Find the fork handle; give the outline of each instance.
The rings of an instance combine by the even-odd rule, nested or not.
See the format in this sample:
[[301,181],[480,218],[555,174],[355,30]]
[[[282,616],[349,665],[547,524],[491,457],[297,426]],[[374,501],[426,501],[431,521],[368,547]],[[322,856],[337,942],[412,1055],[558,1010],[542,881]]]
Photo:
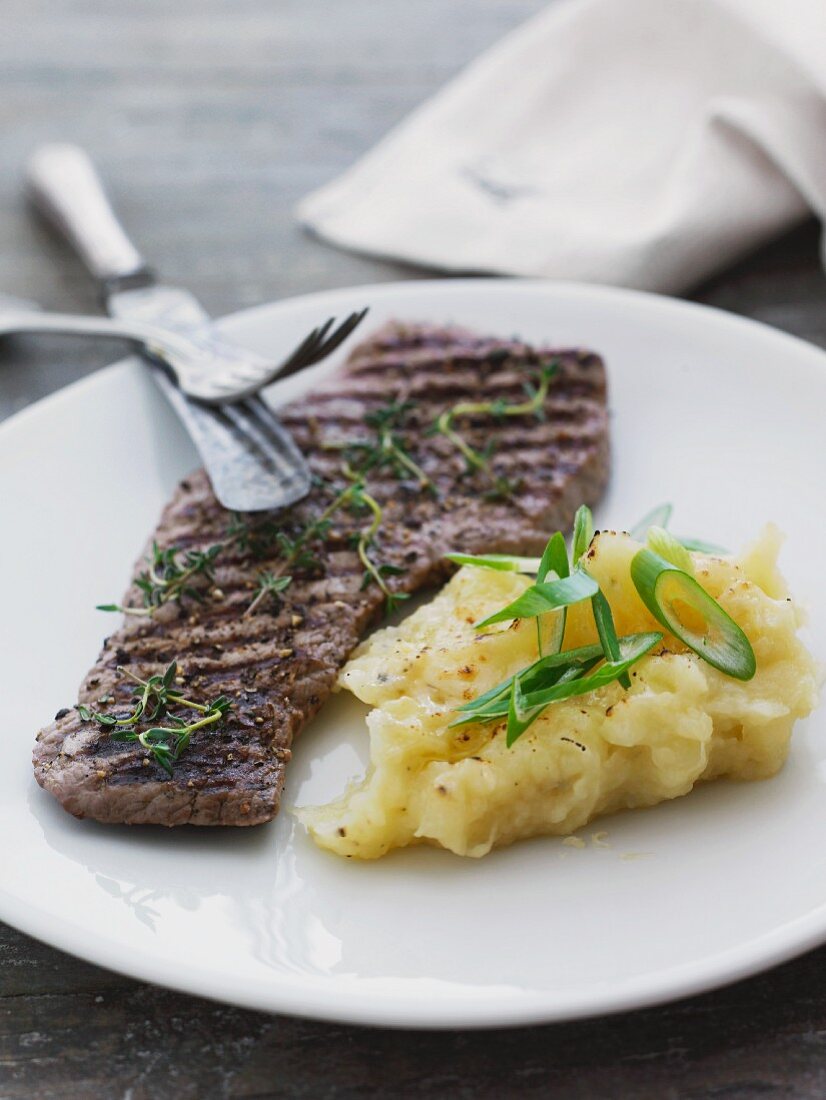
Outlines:
[[26,191],[34,205],[71,244],[93,276],[111,290],[113,284],[150,282],[153,276],[145,261],[129,239],[115,216],[93,163],[80,147],[69,144],[49,144],[40,147],[30,158],[26,170]]

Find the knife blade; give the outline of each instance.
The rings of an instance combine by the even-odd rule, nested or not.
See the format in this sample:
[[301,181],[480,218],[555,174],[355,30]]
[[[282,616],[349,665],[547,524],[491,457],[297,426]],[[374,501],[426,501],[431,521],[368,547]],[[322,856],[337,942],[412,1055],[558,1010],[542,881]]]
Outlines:
[[[35,205],[72,244],[100,286],[108,313],[116,317],[136,319],[195,336],[214,323],[191,292],[159,283],[118,222],[91,161],[81,149],[70,145],[51,145],[40,148],[29,161],[26,187]],[[261,398],[256,399],[256,418],[245,416],[242,405],[234,410],[203,406],[185,397],[160,367],[150,365],[151,375],[185,426],[200,455],[220,503],[234,511],[259,511],[282,507],[306,495],[311,485],[311,474],[302,453]],[[277,446],[268,445],[258,422],[263,419]],[[244,420],[245,432],[238,431],[239,417]]]

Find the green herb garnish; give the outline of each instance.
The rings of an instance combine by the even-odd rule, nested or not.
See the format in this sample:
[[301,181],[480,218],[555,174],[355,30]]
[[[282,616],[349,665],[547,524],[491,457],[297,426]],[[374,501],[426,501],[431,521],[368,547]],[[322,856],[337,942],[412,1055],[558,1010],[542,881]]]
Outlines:
[[713,667],[739,680],[750,680],[757,670],[755,655],[747,636],[722,607],[700,585],[695,578],[649,549],[643,549],[636,554],[631,563],[631,578],[643,602],[654,617],[671,633]]
[[[645,542],[651,528],[667,529],[673,509],[671,504],[667,503],[658,506],[649,513],[637,524],[630,531],[631,536],[638,541]],[[691,537],[682,537],[672,536],[688,551],[717,555],[725,555],[729,552],[719,545]]]
[[694,568],[690,553],[681,541],[662,527],[652,525],[647,532],[647,542],[650,549],[664,559],[690,575],[694,575]]
[[656,526],[667,528],[674,507],[669,503],[664,503],[654,508],[641,519],[629,532],[636,541],[644,541],[650,526]]
[[574,565],[582,558],[588,549],[594,537],[594,523],[591,511],[586,505],[582,505],[577,511],[574,522],[572,545],[572,561]]
[[513,572],[534,575],[539,571],[541,559],[498,554],[477,555],[457,553],[450,553],[445,555],[446,559],[456,564],[493,569],[497,571]]
[[497,623],[516,619],[533,618],[571,605],[590,598],[600,590],[598,584],[583,570],[577,569],[570,576],[547,582],[537,583],[528,588],[513,602],[487,618],[475,624],[477,630]]
[[619,640],[619,656],[617,660],[602,662],[602,646],[589,646],[543,658],[528,667],[477,699],[456,709],[465,713],[452,726],[494,722],[508,718],[508,743],[509,747],[550,704],[572,697],[589,693],[617,680],[662,640],[663,634],[652,632],[625,636]]
[[154,541],[147,567],[134,581],[143,598],[143,607],[125,607],[118,604],[97,605],[97,610],[116,611],[132,615],[152,615],[155,610],[167,603],[187,596],[199,602],[203,600],[203,583],[200,587],[192,583],[199,577],[208,585],[214,582],[214,562],[224,547],[223,543],[214,544],[205,550],[182,550],[176,547],[162,548]]
[[[200,704],[185,697],[173,686],[178,673],[177,661],[173,661],[162,675],[155,675],[144,681],[119,665],[118,671],[135,681],[133,710],[127,714],[113,714],[94,711],[82,704],[77,708],[82,722],[94,721],[106,729],[113,740],[138,742],[171,777],[173,773],[173,764],[188,746],[192,736],[197,730],[219,724],[233,705],[226,696],[220,696],[208,704]],[[173,706],[196,712],[200,717],[193,720],[170,712]],[[153,723],[164,719],[167,725],[138,730],[137,726],[142,721]]]
[[272,598],[277,606],[280,602],[280,596],[289,586],[292,581],[291,575],[278,575],[272,572],[262,571],[259,575],[258,584],[252,601],[244,613],[245,617],[253,614],[261,603],[268,597]]
[[496,497],[506,497],[512,494],[514,487],[510,481],[495,472],[492,465],[492,440],[485,450],[479,450],[470,445],[455,427],[456,421],[468,417],[489,416],[495,419],[524,416],[544,417],[544,407],[551,381],[558,369],[558,362],[554,360],[540,367],[536,386],[526,383],[528,400],[520,403],[508,404],[502,401],[461,402],[444,411],[435,421],[434,430],[447,438],[457,449],[464,459],[469,472],[481,472],[492,484],[492,495]]
[[[537,618],[539,657],[535,662],[475,699],[456,708],[459,715],[451,727],[506,720],[507,745],[512,745],[551,703],[592,691],[617,680],[626,690],[631,687],[629,669],[664,639],[658,631],[618,637],[609,601],[582,564],[595,533],[590,509],[580,507],[575,518],[570,566],[561,532],[553,535],[534,570],[534,560],[500,555],[449,555],[453,562],[515,572],[535,573],[537,579],[516,600],[475,625],[479,629],[508,620]],[[631,562],[631,578],[644,604],[657,621],[716,669],[742,680],[751,679],[756,667],[754,652],[744,632],[693,577],[693,563],[686,544],[665,530],[672,508],[664,504],[650,513],[634,530],[639,537],[647,537],[650,548],[639,551]],[[587,599],[591,602],[599,644],[562,652],[567,607]],[[560,629],[549,654],[543,654],[540,616],[555,611]],[[706,551],[710,546],[692,541]]]
[[[570,570],[564,538],[560,532],[556,532],[548,542],[543,553],[536,576],[536,584],[543,584],[551,573],[560,581],[570,577]],[[555,613],[553,634],[548,640],[548,648],[550,653],[558,652],[562,647],[567,616],[567,608],[564,604]],[[543,654],[543,618],[540,614],[536,619],[537,646],[540,658]]]

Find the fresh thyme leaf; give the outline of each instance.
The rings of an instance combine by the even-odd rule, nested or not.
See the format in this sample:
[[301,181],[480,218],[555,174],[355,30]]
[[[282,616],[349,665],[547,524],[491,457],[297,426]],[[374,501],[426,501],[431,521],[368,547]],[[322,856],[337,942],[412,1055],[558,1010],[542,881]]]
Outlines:
[[179,601],[185,596],[200,601],[204,598],[202,591],[191,583],[193,578],[200,577],[207,585],[214,582],[214,563],[226,544],[219,543],[202,550],[183,550],[177,547],[162,548],[154,541],[147,562],[147,567],[133,582],[143,596],[143,607],[126,607],[116,604],[97,605],[99,610],[118,611],[132,615],[152,615],[157,608],[171,601]]
[[379,573],[384,576],[402,575],[406,573],[406,569],[389,563],[379,564],[378,569]]
[[280,594],[288,588],[292,581],[292,575],[281,575],[271,572],[260,572],[258,582],[254,597],[244,613],[245,616],[252,615],[266,597],[271,597],[278,606]]

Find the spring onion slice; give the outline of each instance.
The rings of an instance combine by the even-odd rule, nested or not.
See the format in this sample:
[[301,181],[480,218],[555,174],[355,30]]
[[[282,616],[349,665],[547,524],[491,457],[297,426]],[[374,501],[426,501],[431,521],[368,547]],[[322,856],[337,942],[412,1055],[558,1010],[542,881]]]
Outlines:
[[689,551],[680,540],[663,528],[653,524],[647,531],[647,542],[650,549],[664,559],[690,575],[694,576],[694,566]]
[[[562,533],[557,531],[549,540],[542,555],[536,577],[536,583],[544,583],[550,571],[558,578],[567,578],[570,573],[567,551]],[[548,640],[549,652],[555,653],[562,649],[567,613],[564,607],[556,613],[553,632]],[[543,657],[542,616],[537,616],[536,621],[537,647],[539,656]]]
[[[547,708],[543,705],[532,707],[528,706],[520,675],[513,678],[511,691],[507,699],[507,709],[506,744],[508,748],[520,737]],[[559,679],[558,683],[563,684],[572,682],[581,677],[583,671],[572,668],[568,668]]]
[[595,691],[617,680],[662,640],[662,634],[654,632],[636,636],[635,644],[625,646],[623,660],[601,664],[594,672],[571,679],[561,680],[555,685],[539,692],[522,692],[518,700],[518,707],[512,703],[515,692],[511,694],[509,704],[514,705],[514,723],[512,736],[509,705],[507,743],[509,748],[549,704]]
[[[604,654],[607,661],[615,662],[621,659],[620,647],[610,606],[601,589],[592,599],[592,608],[597,631]],[[630,680],[627,673],[623,673],[619,678],[623,687],[630,688]]]
[[[520,673],[508,680],[508,688],[500,697],[483,705],[478,709],[469,712],[450,724],[448,728],[478,724],[484,724],[500,720],[508,715],[514,680],[519,680],[521,693],[526,694],[526,687],[531,685],[532,681],[525,681]],[[597,658],[580,666],[568,666],[557,671],[554,677],[546,677],[542,685],[542,690],[561,684],[567,684],[582,677],[602,660],[601,653]]]
[[517,619],[532,618],[591,598],[599,589],[597,583],[584,571],[577,569],[568,577],[563,577],[551,582],[534,584],[513,602],[487,618],[475,624],[477,630],[500,622]]
[[507,747],[511,747],[514,742],[527,730],[540,715],[545,708],[541,707],[527,708],[519,677],[514,677],[510,695],[507,716],[506,739]]
[[444,556],[454,564],[487,568],[499,571],[513,572],[533,575],[538,573],[541,562],[539,558],[522,557],[500,554],[476,555],[457,553],[451,553]]
[[574,522],[572,548],[572,560],[575,565],[586,552],[594,536],[594,523],[591,511],[586,505],[582,505],[577,511]]
[[626,637],[621,640],[622,657],[619,661],[605,662],[593,671],[572,681],[560,682],[546,689],[525,693],[525,707],[542,706],[574,696],[592,692],[616,680],[663,640],[663,635],[658,632],[649,632]]
[[690,576],[649,549],[643,549],[636,554],[631,563],[631,578],[643,602],[654,617],[671,633],[716,669],[739,680],[749,680],[755,675],[756,661],[751,644],[743,631],[713,598]]
[[730,553],[727,549],[716,544],[694,538],[684,537],[680,537],[679,541],[687,550],[700,553],[712,555],[727,555]]
[[[570,669],[584,671],[603,658],[602,646],[595,644],[551,655],[544,656],[518,673],[526,690],[538,690],[542,687],[556,683],[559,677]],[[515,677],[511,676],[475,699],[456,708],[460,712],[475,711],[507,698]]]
[[638,522],[629,532],[632,537],[638,541],[644,541],[649,527],[656,526],[667,528],[673,511],[673,506],[669,503],[665,503],[660,505],[653,509]]
[[559,578],[568,576],[570,571],[564,537],[560,532],[556,532],[548,541],[536,572],[537,582],[544,582],[549,572],[554,571]]

